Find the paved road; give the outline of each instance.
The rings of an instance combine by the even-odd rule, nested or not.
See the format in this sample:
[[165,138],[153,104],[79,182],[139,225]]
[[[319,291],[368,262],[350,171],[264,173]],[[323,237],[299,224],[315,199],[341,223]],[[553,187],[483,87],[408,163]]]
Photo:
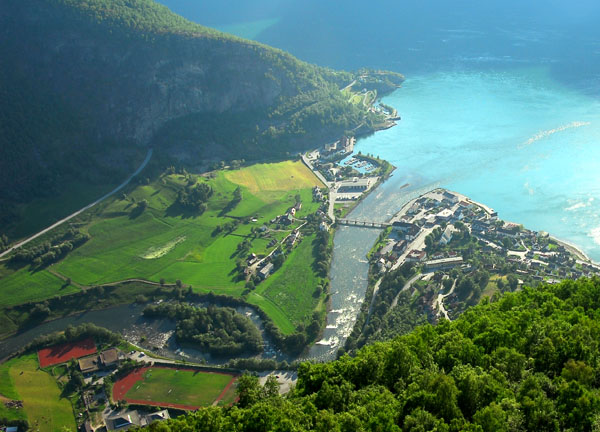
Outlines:
[[336,195],[333,191],[332,183],[328,182],[320,172],[313,167],[309,159],[303,153],[302,160],[307,167],[314,173],[329,190],[329,199],[328,216],[334,224],[336,220],[334,212],[334,207]]
[[153,150],[149,149],[145,159],[138,169],[132,174],[120,185],[110,192],[90,204],[55,223],[49,227],[26,239],[14,245],[10,248],[0,254],[0,258],[6,255],[46,233],[59,226],[65,222],[75,217],[118,192],[123,188],[138,174],[143,170],[152,157]]
[[427,275],[425,274],[419,273],[411,278],[409,281],[408,280],[399,292],[398,292],[393,301],[389,309],[390,310],[394,308],[397,305],[400,294],[405,291],[409,289],[412,285],[415,282]]
[[446,310],[443,302],[445,298],[453,293],[455,289],[457,280],[455,279],[451,288],[447,294],[438,294],[438,296],[435,303],[438,310],[437,316],[440,317],[439,316],[443,314],[446,319],[450,321],[450,319]]

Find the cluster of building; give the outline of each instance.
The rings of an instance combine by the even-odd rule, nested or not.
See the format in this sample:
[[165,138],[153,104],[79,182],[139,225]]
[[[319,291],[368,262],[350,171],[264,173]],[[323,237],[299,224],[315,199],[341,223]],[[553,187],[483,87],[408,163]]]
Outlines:
[[[126,430],[132,427],[142,427],[147,426],[156,421],[164,421],[171,418],[167,409],[165,409],[157,412],[145,413],[138,410],[130,410],[126,409],[113,412],[105,418],[106,429],[110,431],[117,430],[117,431]],[[93,429],[90,422],[84,423],[84,428],[86,432],[97,432],[99,429]]]
[[339,140],[325,145],[322,150],[319,151],[320,157],[327,159],[331,158],[342,157],[351,153],[354,151],[354,146],[356,141],[355,137],[350,137],[344,136]]
[[[404,262],[422,263],[424,271],[441,271],[459,267],[465,272],[473,269],[471,265],[464,261],[460,253],[446,248],[451,242],[457,231],[466,230],[479,241],[479,246],[483,252],[490,252],[502,257],[516,268],[515,273],[523,278],[528,277],[532,279],[551,283],[567,278],[575,279],[582,276],[591,276],[600,271],[600,266],[578,258],[563,245],[549,237],[547,233],[528,230],[517,224],[500,220],[494,210],[484,205],[471,201],[467,197],[445,190],[437,189],[418,198],[405,207],[397,216],[391,226],[391,233],[386,243],[375,255],[377,267],[382,273]],[[425,238],[437,229],[441,230],[435,249],[443,250],[427,257]],[[495,267],[485,268],[490,272],[498,271]]]
[[111,348],[96,355],[80,358],[78,361],[78,365],[84,376],[89,376],[99,371],[104,370],[104,371],[113,370],[118,366],[123,357],[119,350],[115,348]]

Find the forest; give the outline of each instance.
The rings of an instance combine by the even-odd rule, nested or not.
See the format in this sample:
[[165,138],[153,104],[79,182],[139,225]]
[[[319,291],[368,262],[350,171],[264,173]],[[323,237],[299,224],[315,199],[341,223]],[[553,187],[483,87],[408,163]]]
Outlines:
[[354,357],[344,355],[336,361],[320,364],[303,363],[299,368],[297,385],[289,395],[282,397],[260,387],[256,380],[245,379],[238,389],[240,400],[237,405],[225,408],[207,408],[165,423],[152,425],[150,430],[173,431],[189,430],[200,431],[431,431],[592,431],[600,428],[600,367],[599,362],[600,322],[600,278],[582,279],[526,288],[514,293],[506,293],[492,301],[484,298],[480,305],[471,308],[455,321],[442,320],[437,326],[427,324],[393,340],[365,346]]
[[196,307],[180,303],[163,303],[158,305],[151,305],[145,308],[144,315],[148,317],[166,317],[176,322],[176,335],[178,342],[191,345],[214,355],[234,355],[246,353],[258,353],[262,351],[262,336],[250,319],[236,312],[233,308],[209,306],[206,308]]

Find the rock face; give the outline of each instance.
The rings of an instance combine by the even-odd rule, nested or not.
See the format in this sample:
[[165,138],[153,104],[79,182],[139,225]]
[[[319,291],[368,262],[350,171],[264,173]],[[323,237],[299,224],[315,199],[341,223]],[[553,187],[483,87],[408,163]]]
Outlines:
[[[32,77],[87,119],[100,137],[121,140],[130,140],[144,145],[165,122],[192,113],[255,110],[271,106],[280,98],[294,95],[300,90],[296,86],[298,79],[293,69],[299,63],[288,55],[259,45],[239,40],[199,35],[160,35],[136,34],[95,21],[66,6],[43,0],[24,2],[13,0],[2,0],[9,5],[0,16],[0,26],[6,52],[4,58],[16,65],[19,76],[28,79]],[[310,83],[300,81],[301,86],[310,88]]]

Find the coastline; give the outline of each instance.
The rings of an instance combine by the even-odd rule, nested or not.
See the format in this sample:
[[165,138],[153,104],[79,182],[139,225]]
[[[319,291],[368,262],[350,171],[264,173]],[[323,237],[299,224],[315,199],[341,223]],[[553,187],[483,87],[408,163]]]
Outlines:
[[560,245],[564,247],[572,253],[577,256],[583,261],[587,261],[591,263],[596,265],[600,265],[600,264],[591,259],[585,252],[576,245],[567,241],[559,239],[553,235],[549,235],[550,238]]

